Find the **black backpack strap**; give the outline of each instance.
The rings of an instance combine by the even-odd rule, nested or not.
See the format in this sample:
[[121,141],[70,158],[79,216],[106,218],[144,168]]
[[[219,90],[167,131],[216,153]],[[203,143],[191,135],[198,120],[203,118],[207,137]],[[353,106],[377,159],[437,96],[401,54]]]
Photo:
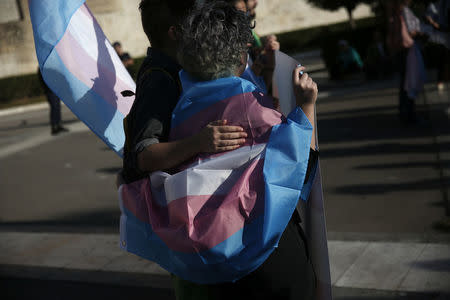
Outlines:
[[[166,70],[165,69],[157,67],[153,68],[152,67],[145,70],[138,79],[137,84],[137,86],[139,86],[147,75],[154,71],[159,71],[164,73],[165,74],[177,85],[179,93],[181,94],[182,87],[180,82],[179,80],[174,78],[171,73]],[[128,97],[135,96],[136,93],[130,90],[125,90],[121,92],[121,93],[123,97]]]
[[[154,67],[150,67],[143,71],[139,77],[137,81],[136,87],[137,87],[141,86],[143,81],[151,72],[155,71],[159,71],[165,74],[176,84],[178,88],[179,94],[181,94],[182,88],[180,81],[178,78],[174,78],[171,73],[166,70],[162,68]],[[131,142],[132,144],[129,134],[131,128],[130,127],[128,120],[128,114],[123,120],[123,124],[125,135],[125,143],[124,147],[127,152],[130,152],[132,147]],[[121,92],[121,93],[123,97],[129,97],[134,96],[137,94],[136,93],[130,90],[125,90]]]

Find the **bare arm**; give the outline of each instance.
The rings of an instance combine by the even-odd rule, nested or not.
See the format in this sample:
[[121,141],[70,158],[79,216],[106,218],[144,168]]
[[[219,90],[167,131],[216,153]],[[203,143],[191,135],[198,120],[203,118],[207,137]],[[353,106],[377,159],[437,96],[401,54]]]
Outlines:
[[151,172],[159,170],[167,170],[176,166],[201,152],[219,152],[228,151],[236,149],[245,142],[246,133],[244,132],[242,127],[236,126],[230,126],[226,125],[226,120],[220,121],[212,122],[195,135],[187,138],[175,141],[155,144],[148,146],[138,154],[137,161],[139,169],[145,172]]
[[317,99],[318,91],[317,84],[309,77],[307,73],[303,73],[303,75],[300,75],[300,71],[306,70],[303,66],[301,67],[296,67],[293,72],[293,77],[294,91],[296,98],[296,103],[303,111],[307,117],[313,127],[313,131],[311,141],[311,148],[316,150],[316,141],[315,134],[316,129],[315,122],[315,104]]
[[[171,169],[172,168],[198,153],[198,147],[193,136],[188,138],[171,142],[158,143],[147,146],[137,155],[137,163],[138,167],[141,171],[150,173],[154,171]],[[125,183],[122,170],[117,173],[115,182],[116,188]]]
[[435,22],[431,17],[431,16],[426,15],[425,17],[428,22],[436,29],[440,29],[440,27],[439,23]]

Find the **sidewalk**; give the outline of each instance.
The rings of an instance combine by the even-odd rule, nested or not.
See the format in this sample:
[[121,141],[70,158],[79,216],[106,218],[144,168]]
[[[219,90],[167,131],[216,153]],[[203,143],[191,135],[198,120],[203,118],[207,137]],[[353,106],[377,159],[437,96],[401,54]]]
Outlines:
[[[171,289],[170,275],[154,263],[142,259],[119,249],[119,234],[89,234],[0,232],[0,276],[8,278],[31,278],[43,280],[77,281],[94,283],[145,286]],[[329,241],[329,251],[333,286],[341,288],[353,288],[403,292],[429,292],[450,293],[450,244],[432,243],[397,242],[339,241]]]

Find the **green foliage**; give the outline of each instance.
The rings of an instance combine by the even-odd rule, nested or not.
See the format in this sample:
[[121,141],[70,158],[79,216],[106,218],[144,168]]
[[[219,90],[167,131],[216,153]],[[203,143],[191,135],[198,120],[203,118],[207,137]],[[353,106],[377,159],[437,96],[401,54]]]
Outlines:
[[337,10],[342,7],[344,7],[348,13],[349,21],[351,28],[354,29],[356,25],[352,15],[354,9],[360,4],[372,4],[378,1],[376,0],[322,0],[308,0],[308,2],[314,6],[327,10],[333,11]]
[[362,19],[356,20],[357,28],[355,32],[351,31],[348,22],[344,22],[311,28],[302,29],[294,31],[277,34],[278,41],[280,42],[281,48],[280,50],[286,53],[291,54],[316,49],[322,49],[322,52],[327,56],[328,51],[332,52],[339,39],[347,39],[353,44],[353,40],[358,44],[357,48],[364,47],[364,43],[371,39],[373,30],[377,27],[377,20],[374,18],[366,18]]
[[29,75],[16,76],[4,78],[0,79],[0,103],[5,103],[10,102],[16,99],[39,96],[39,95],[43,95],[44,91],[42,88],[37,74],[27,74]]
[[281,51],[292,55],[299,52],[320,49],[322,57],[328,70],[330,70],[335,63],[338,52],[338,41],[342,39],[347,40],[352,47],[358,52],[363,60],[366,56],[366,51],[368,46],[372,40],[374,31],[379,29],[379,19],[371,17],[363,19],[356,20],[357,28],[352,30],[347,22],[340,23],[288,32],[276,35],[280,43]]
[[349,11],[353,11],[356,7],[358,5],[363,3],[370,4],[376,1],[377,0],[308,0],[308,2],[317,7],[320,8],[327,10],[333,11],[337,10],[342,7],[346,8]]

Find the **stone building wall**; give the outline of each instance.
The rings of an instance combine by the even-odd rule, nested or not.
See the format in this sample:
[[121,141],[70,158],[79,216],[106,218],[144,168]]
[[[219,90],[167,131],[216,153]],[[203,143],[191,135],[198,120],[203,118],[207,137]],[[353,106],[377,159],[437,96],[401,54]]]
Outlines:
[[[0,77],[4,77],[9,76],[27,73],[36,72],[38,66],[35,51],[30,19],[28,11],[28,1],[24,0],[19,0],[20,7],[17,6],[17,2],[12,0],[3,1],[0,26]],[[20,12],[19,8],[23,9]]]
[[[10,76],[36,72],[38,66],[34,46],[33,36],[27,0],[0,0],[0,78]],[[145,55],[149,43],[141,27],[138,5],[141,0],[86,0],[89,6],[111,43],[115,41],[120,41],[125,51],[129,52],[134,57]],[[331,13],[313,8],[303,0],[260,0],[257,11],[256,30],[260,35],[288,31],[347,20],[347,16],[344,10]],[[355,19],[371,15],[369,7],[360,5],[355,12]]]
[[[308,4],[306,0],[259,0],[256,12],[257,13],[255,30],[261,35],[273,33],[290,31],[304,28],[308,28],[323,25],[336,23],[348,20],[348,16],[344,8],[334,12],[331,12],[315,8]],[[360,5],[355,9],[354,14],[355,19],[367,17],[372,15],[371,8],[367,5]]]
[[[28,0],[0,0],[0,78],[17,75],[36,72],[38,67],[34,44],[32,28],[29,13]],[[144,55],[149,43],[141,28],[140,17],[138,9],[139,0],[87,0],[87,4],[95,16],[111,43],[117,40],[121,42],[125,50],[129,52],[132,56],[139,56]],[[21,10],[20,12],[16,4],[19,4]]]

